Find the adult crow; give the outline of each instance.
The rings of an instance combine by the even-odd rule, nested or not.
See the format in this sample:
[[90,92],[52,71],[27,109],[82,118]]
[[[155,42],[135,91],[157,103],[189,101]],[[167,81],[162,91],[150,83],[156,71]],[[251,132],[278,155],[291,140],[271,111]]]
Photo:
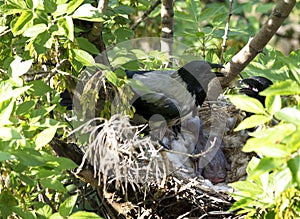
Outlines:
[[[135,95],[131,104],[135,107],[137,113],[149,121],[153,115],[160,115],[165,119],[169,127],[180,124],[178,120],[182,120],[187,116],[196,116],[196,107],[202,105],[207,95],[208,86],[211,80],[218,76],[225,76],[221,73],[217,72],[212,72],[212,68],[220,68],[223,66],[216,64],[211,64],[205,61],[195,60],[197,61],[192,61],[186,64],[177,70],[163,70],[141,71],[132,71],[126,70],[126,74],[128,78],[139,81],[149,89],[147,90],[131,87]],[[174,131],[179,131],[178,128]]]

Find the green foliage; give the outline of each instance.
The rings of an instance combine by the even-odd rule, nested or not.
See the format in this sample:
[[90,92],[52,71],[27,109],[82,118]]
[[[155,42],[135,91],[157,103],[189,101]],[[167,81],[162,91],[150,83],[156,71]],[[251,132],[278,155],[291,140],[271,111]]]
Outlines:
[[[160,7],[156,8],[134,31],[130,26],[136,22],[135,14],[139,16],[150,7],[153,1],[110,1],[105,15],[99,13],[96,0],[5,0],[0,3],[0,54],[0,169],[1,173],[0,186],[0,218],[6,218],[12,216],[23,218],[100,218],[96,214],[82,211],[77,205],[79,197],[69,195],[65,183],[71,181],[66,171],[76,168],[76,164],[65,158],[54,157],[48,144],[55,135],[67,135],[67,124],[63,122],[65,110],[59,104],[59,92],[68,86],[82,74],[82,70],[97,67],[104,69],[95,62],[93,56],[99,55],[99,48],[88,40],[92,25],[96,22],[103,22],[102,33],[106,46],[118,44],[133,37],[148,36],[160,36]],[[264,75],[278,82],[262,93],[266,98],[265,108],[257,101],[245,97],[231,96],[231,100],[241,108],[254,114],[239,125],[236,130],[248,128],[260,125],[264,127],[260,133],[252,133],[252,137],[243,148],[248,152],[253,151],[265,156],[261,159],[253,159],[248,166],[248,181],[238,183],[234,186],[238,190],[235,194],[237,201],[233,208],[242,208],[251,215],[256,214],[256,208],[266,209],[266,215],[278,215],[278,217],[291,217],[299,212],[299,138],[300,102],[299,51],[292,52],[288,57],[269,47],[243,71],[244,76],[255,75]],[[229,5],[225,3],[212,3],[205,5],[200,1],[199,0],[175,1],[175,37],[188,47],[185,51],[186,59],[190,60],[190,54],[207,59],[212,62],[218,62]],[[147,89],[137,82],[124,77],[124,69],[159,69],[168,66],[171,57],[165,53],[158,50],[146,51],[137,48],[129,50],[118,50],[110,61],[116,71],[105,70],[106,79],[120,94],[120,103],[127,103],[132,94],[127,85],[133,86],[138,89]],[[259,1],[234,3],[233,13],[236,17],[231,20],[229,48],[225,53],[225,60],[229,60],[249,38],[249,33],[253,34],[259,29],[265,13],[271,9],[273,3],[263,3]],[[133,113],[134,109],[125,104],[120,104],[113,109],[110,101],[106,99],[104,108],[100,115],[106,118],[115,112]],[[89,109],[91,101],[82,106]],[[87,94],[97,96],[96,91]]]
[[[16,57],[11,61],[7,70],[7,77],[0,82],[0,116],[1,120],[0,129],[0,143],[1,177],[0,215],[5,218],[14,213],[24,218],[36,218],[35,212],[26,212],[32,210],[32,204],[38,200],[38,196],[45,193],[49,190],[56,191],[65,192],[66,190],[63,185],[63,180],[66,176],[62,172],[63,170],[74,169],[77,165],[73,162],[65,158],[57,158],[52,155],[47,145],[55,134],[58,128],[62,128],[64,125],[55,119],[48,116],[55,107],[57,103],[48,103],[44,101],[40,104],[48,92],[54,92],[51,88],[42,81],[33,81],[25,84],[21,78],[29,69],[33,60],[23,61],[20,57]],[[36,190],[38,184],[40,189]]]
[[[243,148],[243,152],[254,152],[262,157],[259,159],[254,157],[248,165],[247,170],[248,176],[246,180],[233,183],[231,185],[235,190],[233,197],[237,200],[230,210],[239,210],[239,213],[247,213],[247,217],[264,218],[298,218],[300,210],[299,200],[300,188],[300,119],[300,85],[297,79],[299,75],[299,54],[297,50],[285,59],[280,53],[277,57],[280,61],[274,60],[264,60],[268,62],[277,62],[277,68],[287,72],[278,74],[277,71],[269,71],[270,78],[275,80],[280,77],[286,77],[286,80],[276,82],[260,94],[266,96],[265,107],[258,101],[252,98],[239,95],[232,95],[228,97],[237,107],[245,111],[253,113],[253,115],[247,118],[238,125],[236,131],[260,126],[259,130],[248,134],[251,136],[247,141]],[[290,58],[289,69],[283,63],[287,63]],[[298,62],[295,62],[295,54],[297,54]],[[292,73],[293,69],[298,69],[296,73]],[[248,68],[253,68],[254,65],[259,66],[255,63]],[[260,56],[257,61],[263,61]],[[285,60],[282,64],[280,60]],[[272,67],[267,62],[266,65]]]

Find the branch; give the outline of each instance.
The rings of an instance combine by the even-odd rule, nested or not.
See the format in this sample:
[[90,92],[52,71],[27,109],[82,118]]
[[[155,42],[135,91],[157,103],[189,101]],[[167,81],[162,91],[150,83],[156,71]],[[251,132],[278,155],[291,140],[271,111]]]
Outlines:
[[146,11],[145,12],[142,16],[142,17],[137,20],[131,27],[132,30],[135,30],[141,22],[145,20],[151,13],[161,2],[161,0],[157,0],[154,4],[150,6],[150,8]]
[[225,32],[223,38],[222,49],[220,57],[220,64],[224,63],[223,62],[223,56],[225,52],[227,45],[226,47],[226,42],[228,37],[229,29],[230,20],[232,15],[232,10],[233,0],[230,0],[229,5],[228,17],[227,20],[225,28]]
[[[88,35],[88,40],[94,44],[98,48],[100,52],[103,56],[101,56],[102,58],[101,63],[106,65],[110,67],[106,52],[106,47],[103,40],[102,32],[103,26],[103,22],[94,22],[91,30]],[[106,10],[108,6],[108,0],[99,0],[98,9],[99,12],[103,14],[105,14]]]
[[220,80],[222,87],[227,87],[230,83],[249,63],[260,53],[276,32],[282,24],[283,22],[288,16],[297,2],[294,0],[279,0],[276,5],[268,19],[259,32],[252,38],[248,42],[232,59],[229,63],[226,64],[224,72],[227,72],[227,76],[221,79]]
[[164,38],[172,38],[173,36],[173,31],[174,17],[173,0],[163,0],[162,3],[161,15],[162,31],[161,37]]

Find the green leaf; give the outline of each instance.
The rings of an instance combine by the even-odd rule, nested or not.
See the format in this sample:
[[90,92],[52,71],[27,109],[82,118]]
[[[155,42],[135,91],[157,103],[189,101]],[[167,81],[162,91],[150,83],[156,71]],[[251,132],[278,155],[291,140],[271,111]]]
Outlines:
[[271,157],[275,157],[279,158],[282,157],[286,157],[289,155],[289,151],[285,145],[281,144],[274,144],[267,142],[262,141],[264,140],[254,138],[250,138],[252,139],[249,139],[243,148],[243,152],[251,152],[253,151],[261,155]]
[[11,151],[11,155],[12,154],[18,158],[18,159],[23,165],[31,167],[36,166],[44,166],[46,163],[41,153],[40,152],[35,150],[36,149],[28,148],[23,148],[25,149],[20,149],[13,151]]
[[8,160],[11,160],[15,158],[9,153],[7,152],[0,151],[0,162]]
[[31,67],[33,62],[33,59],[28,60],[24,61],[19,57],[17,57],[11,62],[10,66],[10,70],[9,73],[10,73],[12,77],[18,77],[28,72],[28,71]]
[[11,30],[14,35],[15,36],[21,34],[28,28],[32,25],[33,15],[32,11],[23,11],[21,15],[13,25]]
[[48,188],[48,189],[52,189],[57,190],[61,192],[66,192],[66,190],[63,184],[62,183],[62,182],[55,178],[47,178],[45,179],[41,179],[40,181],[42,186]]
[[283,138],[284,138],[292,133],[296,131],[296,127],[292,124],[280,124],[274,127],[263,130],[261,130],[258,132],[249,133],[250,136],[253,136],[257,138],[263,138],[267,139],[268,142],[281,142]]
[[45,31],[37,35],[33,42],[33,45],[35,50],[38,54],[42,54],[47,52],[52,46],[53,42],[53,40],[51,36],[48,31]]
[[[285,162],[285,159],[281,159],[268,157],[263,157],[265,158],[261,158],[260,161],[256,167],[248,177],[250,178],[248,179],[253,179],[260,176],[265,173],[267,173],[274,170],[276,168],[277,168]],[[256,193],[259,194],[261,193]]]
[[68,4],[67,11],[66,9],[67,14],[70,14],[76,10],[84,1],[85,0],[73,0],[69,2]]
[[[12,114],[15,103],[15,101],[14,99],[10,99],[2,102],[0,102],[0,117],[1,125],[6,125],[11,124],[10,119],[9,121],[11,114]],[[0,135],[1,137],[1,133]]]
[[114,8],[113,9],[116,13],[129,15],[130,14],[134,13],[135,11],[132,7],[125,5],[120,5],[118,6],[117,6]]
[[63,217],[58,213],[60,212],[55,212],[54,214],[50,216],[50,219],[64,219],[64,217]]
[[77,38],[76,39],[76,40],[80,48],[81,49],[91,54],[99,55],[99,51],[95,45],[88,41],[89,40],[83,37],[79,37]]
[[16,111],[16,115],[21,115],[27,113],[32,109],[33,109],[36,103],[34,103],[36,102],[31,100],[29,101],[23,102],[23,103],[19,105]]
[[16,128],[12,127],[0,127],[0,140],[3,141],[10,141],[18,139],[22,139],[22,136]]
[[289,159],[287,163],[293,178],[294,182],[297,183],[298,187],[300,187],[300,157],[298,154],[296,157]]
[[250,128],[252,128],[270,121],[272,118],[262,115],[253,115],[243,120],[234,130],[234,131],[238,131]]
[[226,97],[229,97],[230,101],[238,108],[244,111],[259,114],[266,114],[266,113],[262,104],[256,99],[243,95],[229,95]]
[[300,125],[300,111],[294,108],[288,107],[286,107],[275,113],[275,117],[279,119],[296,125]]
[[106,21],[102,18],[102,14],[98,11],[98,9],[90,4],[85,4],[83,5],[82,5],[76,10],[72,16],[72,18],[77,19],[89,21],[94,22],[101,22]]
[[281,109],[281,99],[280,95],[277,95],[273,96],[267,96],[265,101],[266,107],[269,113],[272,115],[274,114]]
[[116,35],[117,41],[118,42],[120,42],[128,40],[134,35],[134,32],[130,29],[125,27],[121,27],[117,29],[114,33],[115,37]]
[[74,39],[74,26],[72,18],[70,16],[66,16],[58,20],[57,25],[63,29],[64,29],[65,34],[69,40],[73,41]]
[[260,95],[266,96],[271,95],[287,95],[300,94],[300,87],[295,81],[289,80],[283,80],[285,81],[278,82],[272,85],[268,88],[261,92],[260,91]]
[[29,8],[32,9],[36,9],[39,3],[39,0],[26,0],[26,2]]
[[49,218],[52,214],[52,208],[48,205],[44,205],[43,207],[39,208],[36,210],[37,214],[38,214],[43,217],[45,218]]
[[57,9],[57,5],[55,0],[45,0],[43,1],[44,5],[44,8],[46,12],[51,14],[55,12]]
[[103,218],[98,215],[92,212],[78,211],[68,217],[70,219],[83,219],[87,218],[92,219],[101,219]]
[[112,71],[107,71],[106,73],[105,71],[105,76],[109,82],[111,82],[113,85],[118,86],[119,82],[120,79],[118,78],[116,74]]
[[47,30],[47,25],[42,23],[41,24],[37,24],[27,29],[26,30],[23,34],[24,36],[33,38],[37,36],[39,34]]
[[48,92],[52,91],[53,89],[42,81],[40,80],[34,80],[36,81],[32,81],[27,84],[30,85],[31,85],[30,93],[35,96],[42,96],[46,94]]
[[234,196],[238,201],[242,195],[243,198],[244,197],[251,197],[255,194],[262,194],[263,192],[263,191],[262,187],[253,182],[249,181],[237,181],[239,182],[235,182],[228,185],[232,186],[235,190],[236,188],[238,196]]
[[0,11],[6,14],[6,15],[17,14],[15,13],[20,13],[25,10],[27,10],[27,9],[25,1],[13,0],[7,0],[5,4],[4,4],[0,7]]
[[[76,49],[71,49],[72,60],[75,60],[85,66],[91,66],[95,65],[95,62],[92,56],[88,53],[82,50]],[[71,62],[72,64],[74,63],[72,62]]]
[[61,204],[59,208],[59,212],[61,216],[66,217],[70,215],[71,214],[74,207],[76,203],[78,196],[79,195],[74,195],[72,196],[67,199]]
[[55,167],[62,170],[70,169],[73,169],[77,167],[78,166],[75,162],[70,159],[63,157],[57,157],[56,160],[58,162],[59,166]]
[[[38,127],[40,124],[40,122],[45,122],[45,120],[42,120],[45,116],[51,112],[56,106],[57,105],[53,105],[49,107],[42,107],[42,106],[37,109],[33,110],[30,114],[30,124],[36,124]],[[53,123],[51,124],[50,122],[50,125],[54,125]],[[43,127],[45,126],[41,126],[39,127]]]
[[37,134],[36,137],[35,143],[36,145],[36,150],[37,150],[49,143],[53,138],[57,130],[57,127],[53,126],[51,127],[50,127]]
[[[12,208],[10,207],[17,206],[18,204],[18,202],[15,196],[11,192],[4,189],[3,189],[0,194],[0,206],[3,207]],[[1,213],[3,213],[2,210]]]

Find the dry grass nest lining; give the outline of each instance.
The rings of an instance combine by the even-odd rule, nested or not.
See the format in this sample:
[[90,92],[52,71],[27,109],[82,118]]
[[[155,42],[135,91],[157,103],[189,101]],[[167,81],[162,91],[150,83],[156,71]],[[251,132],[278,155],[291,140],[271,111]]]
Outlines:
[[[118,115],[114,115],[108,120],[101,118],[97,118],[87,123],[75,130],[90,134],[88,147],[82,148],[85,152],[82,164],[87,160],[94,167],[94,177],[98,177],[99,186],[102,182],[104,190],[111,202],[123,202],[120,212],[124,215],[139,216],[144,215],[159,214],[156,209],[163,209],[160,216],[169,215],[173,215],[177,217],[204,215],[223,215],[224,217],[225,212],[231,205],[233,200],[226,192],[231,190],[226,183],[216,185],[212,185],[209,181],[198,178],[185,178],[175,172],[170,175],[167,168],[169,161],[166,159],[165,154],[160,145],[154,142],[148,137],[141,137],[140,134],[144,127],[131,125],[127,116]],[[241,113],[226,101],[218,101],[209,105],[205,105],[200,109],[199,114],[205,130],[209,130],[211,126],[211,110],[215,110],[217,116],[223,117],[226,116],[228,123],[225,134],[223,137],[225,154],[231,165],[231,171],[228,171],[227,183],[237,181],[245,178],[246,174],[245,170],[250,157],[241,151],[241,149],[245,141],[245,137],[239,133],[232,132],[234,127],[242,118]],[[99,125],[93,125],[96,120]]]

